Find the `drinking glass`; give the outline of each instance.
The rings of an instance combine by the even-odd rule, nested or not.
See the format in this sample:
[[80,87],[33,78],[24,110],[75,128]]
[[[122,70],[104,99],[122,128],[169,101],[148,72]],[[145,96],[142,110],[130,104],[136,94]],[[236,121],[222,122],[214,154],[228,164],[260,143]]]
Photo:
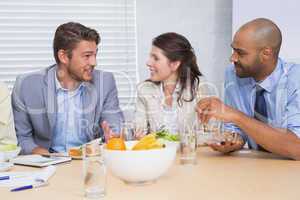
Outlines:
[[186,128],[180,131],[180,163],[183,164],[196,164],[197,162],[197,156],[196,152],[197,148],[197,136],[195,131],[191,128]]
[[85,197],[91,199],[104,197],[106,192],[106,168],[104,163],[103,152],[103,145],[99,145],[99,144],[94,143],[92,144],[86,144],[82,146],[83,162],[83,173],[84,191]]
[[223,133],[223,122],[215,119],[210,119],[207,123],[203,124],[202,124],[201,128],[204,135],[206,136],[207,140],[206,142],[207,144],[219,142],[221,139],[222,141]]
[[221,121],[213,119],[211,119],[208,123],[204,124],[202,124],[202,131],[204,134],[204,135],[208,136],[207,138],[206,144],[221,144],[225,142],[235,142],[235,141],[237,137],[236,131],[228,126],[226,126],[226,123],[224,123]]

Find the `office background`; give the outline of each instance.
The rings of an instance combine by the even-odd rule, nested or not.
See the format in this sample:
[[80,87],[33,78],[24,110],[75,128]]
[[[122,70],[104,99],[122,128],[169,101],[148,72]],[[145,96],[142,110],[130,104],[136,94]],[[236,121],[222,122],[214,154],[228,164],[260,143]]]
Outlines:
[[6,82],[11,90],[17,75],[46,67],[54,62],[52,51],[52,42],[55,29],[59,24],[69,21],[77,21],[97,29],[102,37],[98,59],[98,68],[114,72],[116,77],[122,109],[132,111],[135,98],[135,85],[148,77],[149,73],[146,64],[151,46],[152,39],[162,33],[167,32],[177,32],[187,37],[194,48],[201,71],[209,81],[215,85],[221,97],[224,78],[224,69],[230,64],[229,59],[231,52],[230,44],[233,35],[240,25],[256,17],[267,17],[275,21],[283,31],[283,47],[280,55],[288,60],[300,62],[299,44],[300,27],[297,21],[300,15],[298,10],[300,2],[296,0],[266,0],[262,1],[256,0],[249,1],[233,0],[167,0],[163,1],[155,0],[84,0],[30,0],[24,1],[16,0],[0,1],[0,81]]

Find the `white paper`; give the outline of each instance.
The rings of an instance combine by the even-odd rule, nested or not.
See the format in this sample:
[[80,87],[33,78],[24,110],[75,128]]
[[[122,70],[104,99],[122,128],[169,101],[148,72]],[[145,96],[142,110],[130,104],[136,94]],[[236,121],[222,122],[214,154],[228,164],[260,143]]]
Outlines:
[[56,169],[56,167],[54,166],[49,166],[39,171],[23,172],[8,172],[0,173],[0,176],[8,176],[12,177],[8,180],[0,180],[0,187],[16,187],[30,185],[36,184],[38,182],[47,182],[50,177],[55,173]]
[[47,182],[48,179],[55,173],[56,169],[56,167],[51,165],[49,166],[44,169],[37,175],[36,180],[38,179],[43,181],[46,182]]

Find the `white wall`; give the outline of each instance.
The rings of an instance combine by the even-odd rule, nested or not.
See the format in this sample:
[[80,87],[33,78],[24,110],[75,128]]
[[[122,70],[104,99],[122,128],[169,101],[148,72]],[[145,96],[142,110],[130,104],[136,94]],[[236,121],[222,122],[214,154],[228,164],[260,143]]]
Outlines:
[[272,20],[278,25],[282,32],[283,36],[283,41],[280,56],[285,59],[291,61],[295,61],[300,63],[300,26],[299,22],[300,16],[299,9],[300,5],[300,1],[296,0],[253,0],[249,1],[237,0],[233,0],[233,30],[234,32],[243,24],[248,21],[258,17],[263,17],[268,18]]
[[151,46],[152,39],[162,33],[167,32],[177,32],[187,37],[191,43],[195,50],[201,72],[206,75],[207,79],[217,84],[218,89],[222,89],[224,69],[229,63],[229,58],[231,51],[230,47],[232,31],[232,0],[160,0],[136,0],[137,5],[136,9],[137,13],[137,38],[138,66],[140,79],[141,81],[148,78],[148,70],[145,65]]

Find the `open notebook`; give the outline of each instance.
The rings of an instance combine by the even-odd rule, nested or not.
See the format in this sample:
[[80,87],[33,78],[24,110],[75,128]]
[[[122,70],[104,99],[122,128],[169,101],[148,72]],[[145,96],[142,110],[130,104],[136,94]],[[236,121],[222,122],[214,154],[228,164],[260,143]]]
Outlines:
[[13,162],[13,163],[18,165],[22,165],[38,167],[45,167],[51,165],[53,165],[66,162],[71,161],[71,157],[44,157],[40,155],[26,155],[22,156],[19,156],[11,161]]

